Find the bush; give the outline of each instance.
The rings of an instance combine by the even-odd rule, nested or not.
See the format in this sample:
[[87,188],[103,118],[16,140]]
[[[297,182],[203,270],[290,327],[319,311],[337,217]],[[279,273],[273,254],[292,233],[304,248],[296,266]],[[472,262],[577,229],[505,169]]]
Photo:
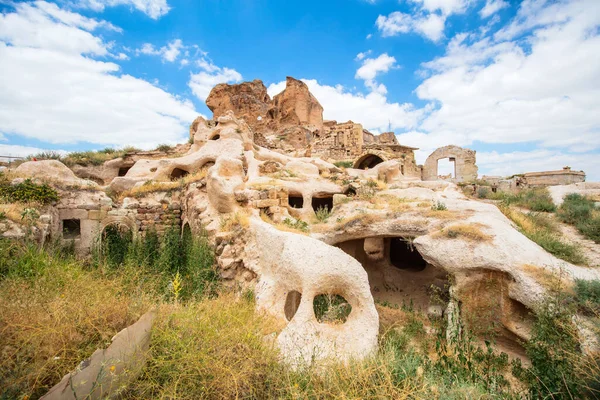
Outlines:
[[328,207],[324,206],[319,206],[315,212],[316,217],[319,222],[324,222],[328,219],[331,214],[331,210]]
[[351,161],[338,161],[334,162],[334,165],[341,168],[352,168],[353,166],[353,162]]
[[526,208],[533,211],[542,212],[554,212],[556,208],[550,195],[546,188],[535,188],[531,189],[522,190],[516,194],[502,194],[500,198],[507,205],[514,204],[518,206]]
[[431,210],[436,211],[446,211],[447,209],[446,205],[442,202],[441,201],[437,201],[431,206]]
[[161,145],[157,146],[156,150],[162,152],[168,152],[172,150],[173,148],[173,146],[166,144],[159,144]]
[[480,198],[486,199],[489,195],[491,191],[490,191],[488,187],[482,186],[480,186],[477,190],[477,197]]
[[59,197],[57,191],[48,185],[46,184],[36,184],[31,179],[27,179],[21,183],[14,185],[12,185],[9,181],[0,179],[0,197],[10,203],[19,202],[29,203],[34,202],[42,204],[47,204],[58,201]]
[[564,200],[559,209],[557,214],[561,221],[574,225],[582,222],[588,219],[595,208],[594,202],[578,194],[573,193],[565,196]]
[[574,225],[585,237],[600,244],[600,213],[596,207],[594,201],[578,194],[573,193],[565,196],[564,200],[557,213],[560,220],[566,223]]
[[298,219],[294,221],[290,218],[286,218],[283,220],[283,224],[293,229],[299,230],[303,232],[308,232],[309,228],[308,223],[305,222],[300,219]]
[[592,280],[590,281],[577,279],[575,282],[575,295],[577,302],[583,309],[583,311],[589,312],[593,314],[600,314],[600,280]]

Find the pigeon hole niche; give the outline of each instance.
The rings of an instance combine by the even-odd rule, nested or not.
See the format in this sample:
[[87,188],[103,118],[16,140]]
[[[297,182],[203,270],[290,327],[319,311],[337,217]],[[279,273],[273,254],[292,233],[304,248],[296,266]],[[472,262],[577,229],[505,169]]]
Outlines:
[[440,299],[447,301],[449,284],[448,275],[445,271],[426,262],[418,251],[412,244],[410,238],[398,237],[369,237],[361,239],[356,239],[337,243],[336,246],[360,262],[367,273],[372,294],[376,301],[393,305],[411,307],[425,311]]

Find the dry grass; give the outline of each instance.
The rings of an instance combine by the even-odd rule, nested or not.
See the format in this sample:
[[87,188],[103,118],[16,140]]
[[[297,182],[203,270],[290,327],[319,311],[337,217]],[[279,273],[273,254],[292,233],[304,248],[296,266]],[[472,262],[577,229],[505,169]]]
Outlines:
[[487,227],[486,225],[478,223],[466,223],[462,224],[458,224],[447,227],[433,234],[433,237],[442,238],[451,238],[449,239],[461,238],[476,242],[488,242],[492,240],[494,236],[483,233],[481,229]]
[[445,210],[434,210],[430,208],[425,210],[419,210],[419,214],[425,217],[446,220],[457,220],[462,218],[464,216],[460,213],[455,211]]
[[150,193],[159,192],[165,192],[181,188],[182,186],[181,182],[177,181],[173,182],[162,182],[148,181],[140,186],[135,187],[129,190],[127,190],[121,193],[120,198],[121,200],[127,197],[140,198]]
[[38,397],[43,394],[83,360],[91,355],[96,348],[106,347],[117,332],[134,322],[149,306],[148,296],[135,290],[135,286],[129,288],[123,279],[109,279],[95,272],[85,271],[76,261],[62,262],[49,258],[32,255],[35,267],[43,269],[35,279],[9,278],[0,281],[0,350],[0,388],[8,398]]
[[0,204],[0,215],[4,215],[5,218],[16,223],[22,223],[22,216],[25,209],[25,205],[18,203],[12,203],[10,204]]
[[524,264],[520,268],[537,282],[548,289],[557,290],[574,294],[574,283],[565,277],[561,276],[560,274],[551,272],[544,268],[536,265]]
[[250,225],[250,220],[249,215],[246,210],[242,210],[221,218],[220,222],[220,226],[221,230],[230,232],[239,228],[244,229],[248,228]]
[[274,222],[266,213],[261,211],[260,216],[263,221],[268,223],[273,226],[277,229],[281,231],[290,232],[304,235],[308,236],[310,229],[307,224],[307,230],[303,230],[295,227],[289,224],[279,223]]
[[208,168],[202,168],[196,172],[186,175],[183,179],[182,177],[181,181],[183,185],[187,185],[191,183],[197,182],[203,179],[205,179],[208,173]]

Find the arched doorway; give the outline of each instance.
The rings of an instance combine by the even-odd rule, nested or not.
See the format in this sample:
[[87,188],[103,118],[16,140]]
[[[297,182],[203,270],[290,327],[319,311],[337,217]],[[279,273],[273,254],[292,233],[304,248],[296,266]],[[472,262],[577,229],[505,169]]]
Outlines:
[[370,169],[381,163],[385,161],[383,158],[375,154],[368,153],[360,157],[354,164],[354,169]]

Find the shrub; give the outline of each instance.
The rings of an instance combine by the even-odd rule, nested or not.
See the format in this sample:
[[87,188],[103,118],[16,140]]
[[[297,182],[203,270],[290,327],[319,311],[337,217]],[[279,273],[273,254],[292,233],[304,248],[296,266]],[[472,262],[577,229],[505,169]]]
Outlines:
[[584,221],[590,217],[595,207],[594,202],[578,194],[573,193],[571,194],[567,194],[557,213],[558,216],[563,222],[574,225]]
[[42,204],[47,204],[58,201],[59,197],[57,191],[48,185],[46,184],[36,184],[31,179],[27,179],[21,183],[14,185],[10,184],[9,182],[0,180],[0,197],[11,203],[18,202],[23,202],[25,203],[34,202]]
[[600,280],[590,280],[592,281],[576,279],[575,282],[575,297],[578,303],[584,310],[593,314],[597,314],[600,313]]
[[303,232],[308,232],[309,228],[308,223],[305,222],[300,219],[296,219],[294,222],[291,218],[286,218],[283,220],[283,224],[293,229],[299,230]]
[[173,148],[173,146],[166,144],[159,144],[161,145],[157,146],[156,150],[162,152],[168,152],[172,150]]
[[324,222],[328,219],[331,214],[331,210],[328,207],[324,206],[319,206],[315,212],[316,217],[319,222]]
[[477,196],[478,198],[482,198],[484,199],[489,197],[490,192],[489,188],[484,186],[480,186],[477,190]]
[[338,161],[334,162],[334,165],[341,168],[352,168],[353,166],[353,162],[351,161]]
[[431,210],[436,211],[446,211],[447,209],[446,205],[442,202],[438,200],[431,206]]
[[596,208],[594,200],[588,198],[574,193],[565,196],[564,200],[557,213],[559,219],[566,223],[574,225],[585,237],[600,244],[600,211]]
[[546,188],[534,188],[532,189],[526,189],[522,190],[516,194],[502,194],[498,197],[494,197],[502,200],[507,205],[514,204],[528,209],[533,211],[542,212],[554,212],[556,208],[550,195]]

